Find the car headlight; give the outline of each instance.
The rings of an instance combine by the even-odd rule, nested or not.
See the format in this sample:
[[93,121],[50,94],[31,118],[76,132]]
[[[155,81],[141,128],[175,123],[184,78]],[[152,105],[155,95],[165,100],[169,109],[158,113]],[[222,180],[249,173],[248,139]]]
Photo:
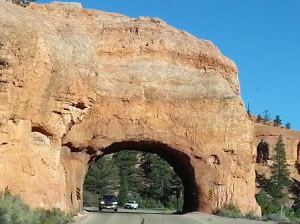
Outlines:
[[106,203],[103,201],[101,201],[100,204],[104,205]]
[[111,203],[114,205],[115,205],[119,204],[116,202]]

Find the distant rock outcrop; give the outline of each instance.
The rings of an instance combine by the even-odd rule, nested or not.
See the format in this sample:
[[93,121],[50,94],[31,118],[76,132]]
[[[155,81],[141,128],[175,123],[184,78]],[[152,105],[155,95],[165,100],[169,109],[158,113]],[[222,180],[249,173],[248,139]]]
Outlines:
[[295,131],[280,127],[275,127],[270,125],[266,125],[255,123],[255,138],[254,147],[257,152],[256,161],[256,170],[258,174],[266,177],[270,177],[270,166],[273,162],[274,150],[279,136],[282,136],[285,146],[287,157],[287,161],[289,165],[289,169],[290,171],[291,177],[299,181],[300,181],[300,172],[299,168],[300,160],[300,131]]

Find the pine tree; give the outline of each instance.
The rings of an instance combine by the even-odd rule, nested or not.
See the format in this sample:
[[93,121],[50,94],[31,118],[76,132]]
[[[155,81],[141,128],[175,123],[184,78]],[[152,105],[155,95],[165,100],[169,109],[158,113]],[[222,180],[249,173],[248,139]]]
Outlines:
[[37,1],[35,0],[11,0],[12,3],[25,7],[27,6],[32,2]]
[[267,109],[266,111],[265,109],[264,113],[263,122],[264,124],[268,124],[266,123],[269,122],[271,118],[270,119],[270,114]]
[[119,182],[118,169],[117,167],[109,157],[105,156],[93,164],[92,165],[89,170],[85,179],[84,188],[87,191],[91,192],[100,196],[100,195],[109,193],[113,193],[118,190]]
[[292,191],[294,195],[294,202],[292,208],[297,215],[298,216],[300,217],[300,182],[296,180],[294,180],[292,187]]
[[248,116],[251,116],[250,105],[248,102],[247,108],[247,112]]
[[291,127],[291,124],[290,123],[286,123],[285,127],[288,129],[292,128]]
[[276,116],[273,122],[274,126],[277,127],[281,125],[282,123],[282,122],[279,115],[276,115]]
[[262,118],[259,114],[256,119],[257,124],[258,123],[261,123],[262,119]]
[[98,199],[101,195],[110,193],[114,194],[118,191],[120,182],[119,177],[119,173],[117,165],[113,162],[111,157],[105,156],[99,160],[92,164],[86,176],[84,184],[84,190],[83,194],[84,198],[84,206],[98,206]]
[[268,192],[274,199],[278,199],[278,200],[282,198],[286,195],[286,191],[288,187],[289,187],[291,182],[290,181],[288,167],[286,156],[285,146],[283,142],[282,136],[280,136],[274,149],[275,153],[275,155],[273,159],[274,163],[271,167],[271,172],[272,174],[270,179],[270,183],[268,187]]

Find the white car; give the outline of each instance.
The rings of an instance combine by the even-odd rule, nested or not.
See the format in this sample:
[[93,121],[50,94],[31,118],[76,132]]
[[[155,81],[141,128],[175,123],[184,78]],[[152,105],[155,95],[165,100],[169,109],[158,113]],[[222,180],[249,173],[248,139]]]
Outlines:
[[137,209],[138,207],[138,203],[135,202],[137,201],[129,201],[127,202],[126,202],[124,207],[128,209]]

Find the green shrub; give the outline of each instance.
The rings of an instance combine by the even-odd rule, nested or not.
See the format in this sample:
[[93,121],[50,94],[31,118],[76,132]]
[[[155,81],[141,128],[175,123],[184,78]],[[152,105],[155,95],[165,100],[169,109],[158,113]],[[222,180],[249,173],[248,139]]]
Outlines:
[[253,212],[250,212],[248,213],[241,218],[243,218],[251,220],[260,220],[262,219]]
[[87,190],[84,190],[83,193],[83,199],[84,197],[83,205],[86,207],[98,207],[98,205],[99,199],[98,201],[99,195],[94,193]]
[[144,198],[140,200],[140,208],[146,208],[151,209],[160,208],[164,208],[164,206],[158,201],[156,201],[150,198]]
[[47,210],[39,209],[34,210],[29,208],[20,198],[7,194],[1,195],[0,193],[0,223],[3,224],[66,224],[71,223],[72,219],[71,214],[67,214],[58,209]]
[[258,203],[261,208],[262,211],[262,215],[275,214],[279,211],[280,211],[281,207],[280,203],[265,192],[266,191],[261,190],[256,196],[257,203]]
[[266,215],[264,219],[269,220],[275,221],[283,224],[284,223],[290,223],[290,221],[288,217],[282,212],[276,212],[278,213],[270,214]]
[[3,213],[4,219],[3,223],[12,224],[28,224],[26,223],[38,224],[39,219],[38,214],[37,214],[30,210],[28,206],[22,202],[22,200],[16,197],[9,195],[5,195],[0,201],[0,209],[1,209]]
[[40,215],[40,223],[47,224],[67,224],[71,222],[72,218],[71,214],[65,213],[60,210],[60,209],[55,208],[51,210],[39,210],[38,212]]
[[216,210],[214,213],[216,215],[227,217],[234,218],[241,218],[243,217],[240,210],[234,205],[232,204],[227,204],[225,205],[221,208]]

